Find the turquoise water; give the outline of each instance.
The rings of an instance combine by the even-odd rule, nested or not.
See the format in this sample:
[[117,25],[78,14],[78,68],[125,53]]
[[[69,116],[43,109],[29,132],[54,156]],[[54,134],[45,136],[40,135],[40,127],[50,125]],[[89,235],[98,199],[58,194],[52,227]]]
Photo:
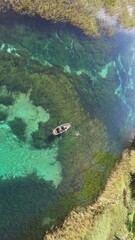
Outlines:
[[[0,127],[1,131],[0,148],[1,161],[0,164],[0,175],[5,179],[13,177],[13,178],[22,176],[26,176],[26,175],[31,173],[36,172],[39,177],[43,178],[48,181],[52,181],[54,185],[58,185],[62,179],[61,174],[61,167],[60,162],[56,161],[57,151],[57,146],[54,146],[53,149],[41,150],[31,149],[29,145],[27,144],[23,144],[19,143],[15,136],[12,133],[8,125],[6,124],[1,124]],[[5,152],[5,147],[6,149],[6,155]]]
[[[60,223],[71,209],[77,206],[83,206],[93,202],[103,188],[109,174],[116,161],[117,161],[135,126],[135,111],[134,102],[135,90],[134,75],[135,49],[134,32],[119,31],[114,37],[101,36],[97,38],[87,37],[79,30],[67,24],[46,22],[38,18],[22,16],[12,14],[0,14],[0,134],[0,212],[1,216],[0,227],[0,234],[4,240],[42,239],[46,231],[51,227]],[[51,134],[53,128],[64,122],[71,122],[71,127],[67,133],[55,139]]]

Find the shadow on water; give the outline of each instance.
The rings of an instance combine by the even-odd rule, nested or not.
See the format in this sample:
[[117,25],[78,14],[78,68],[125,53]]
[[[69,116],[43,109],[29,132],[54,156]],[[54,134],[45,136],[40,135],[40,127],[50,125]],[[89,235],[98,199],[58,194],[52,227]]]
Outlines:
[[47,142],[51,144],[52,143],[56,140],[56,136],[55,136],[51,134],[47,137]]
[[53,205],[56,201],[56,191],[54,187],[53,187],[51,183],[37,177],[36,174],[32,174],[25,177],[21,177],[13,179],[6,180],[0,179],[0,214],[1,218],[0,223],[0,235],[2,240],[19,240],[17,239],[24,240],[40,240],[43,238],[43,234],[48,227],[44,225],[45,223],[45,217],[49,218],[48,211]]
[[62,139],[62,135],[61,134],[56,136],[55,136],[51,134],[47,137],[48,144],[49,142],[50,144],[57,140],[61,140]]

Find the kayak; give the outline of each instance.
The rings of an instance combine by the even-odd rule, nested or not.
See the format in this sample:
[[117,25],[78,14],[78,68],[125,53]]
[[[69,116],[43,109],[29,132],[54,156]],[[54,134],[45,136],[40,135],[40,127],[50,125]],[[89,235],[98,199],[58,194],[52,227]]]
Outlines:
[[54,136],[59,135],[67,131],[71,126],[71,124],[69,123],[65,123],[63,124],[58,126],[54,129],[53,129],[52,133]]

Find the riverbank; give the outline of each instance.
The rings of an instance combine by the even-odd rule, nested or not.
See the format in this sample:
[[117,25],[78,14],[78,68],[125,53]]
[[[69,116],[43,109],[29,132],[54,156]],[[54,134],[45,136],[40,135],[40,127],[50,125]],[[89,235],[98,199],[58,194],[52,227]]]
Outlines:
[[135,200],[132,193],[131,188],[131,184],[132,178],[135,173],[135,151],[129,152],[127,149],[123,154],[122,158],[119,164],[117,164],[115,168],[112,172],[108,180],[104,191],[98,199],[95,204],[92,205],[85,208],[79,208],[71,212],[64,222],[62,228],[57,230],[51,234],[47,234],[44,238],[44,240],[77,240],[81,239],[94,240],[101,240],[128,239],[133,240],[135,235],[133,224],[135,216],[134,212],[135,206]]
[[0,11],[5,12],[9,10],[14,10],[15,12],[20,14],[33,16],[38,15],[47,20],[51,20],[55,22],[61,21],[62,22],[68,22],[82,29],[85,34],[94,36],[98,35],[101,28],[104,27],[111,35],[114,27],[114,17],[116,26],[119,22],[123,27],[130,28],[135,27],[135,5],[134,1],[130,1],[130,5],[126,0],[122,1],[122,0],[118,1],[114,0],[113,1],[99,0],[95,1],[93,0],[89,2],[88,0],[66,1],[62,0],[56,1],[53,0],[49,1],[45,1],[45,3],[41,0],[17,0],[19,1],[13,0],[5,0],[0,3]]

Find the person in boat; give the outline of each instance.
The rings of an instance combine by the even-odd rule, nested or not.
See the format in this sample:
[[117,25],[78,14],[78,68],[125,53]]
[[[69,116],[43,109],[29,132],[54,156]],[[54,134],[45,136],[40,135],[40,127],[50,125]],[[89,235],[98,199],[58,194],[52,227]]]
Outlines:
[[61,128],[59,127],[56,129],[58,134],[61,132]]
[[66,127],[64,126],[59,127],[57,128],[57,132],[60,133],[66,129]]
[[54,135],[58,135],[66,131],[71,125],[72,124],[67,123],[62,125],[61,125],[54,129],[52,133]]
[[63,131],[67,128],[64,126],[65,125],[61,126],[61,130]]
[[58,127],[57,130],[56,128],[57,134],[59,134],[65,130],[67,128],[64,126],[60,126],[62,127]]
[[54,129],[52,133],[53,135],[57,135],[58,133],[57,129]]

